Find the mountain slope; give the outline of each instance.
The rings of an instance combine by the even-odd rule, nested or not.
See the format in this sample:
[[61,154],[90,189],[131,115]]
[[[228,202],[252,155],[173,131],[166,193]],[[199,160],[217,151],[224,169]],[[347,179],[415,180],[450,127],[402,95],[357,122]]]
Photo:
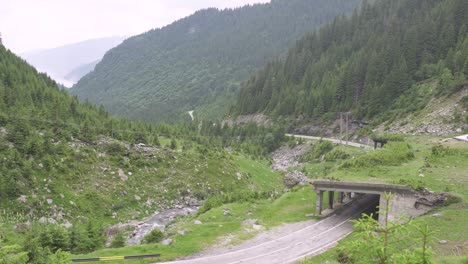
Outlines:
[[81,71],[80,76],[75,76],[72,78],[67,78],[72,72],[76,73],[76,69],[97,61],[101,59],[108,50],[116,46],[122,42],[124,38],[122,37],[110,37],[106,38],[94,39],[72,44],[69,44],[58,48],[36,51],[23,54],[21,56],[32,65],[42,72],[45,72],[55,80],[69,87],[70,87],[80,79],[83,76],[93,69],[89,67],[85,71]]
[[39,74],[35,69],[6,49],[0,43],[0,210],[9,214],[0,213],[0,234],[4,235],[3,231],[12,232],[7,238],[19,236],[9,224],[4,227],[3,223],[18,223],[17,216],[35,223],[41,217],[50,218],[60,223],[71,222],[83,216],[99,223],[117,222],[137,217],[141,218],[156,210],[185,205],[194,200],[202,200],[215,194],[239,191],[270,191],[273,185],[279,186],[281,180],[269,178],[272,184],[266,187],[255,182],[255,177],[240,177],[241,170],[231,155],[209,143],[187,127],[157,126],[110,118],[104,109],[80,103],[76,97],[70,97],[66,91],[60,90],[55,82],[43,74]]
[[91,102],[104,105],[112,114],[129,118],[156,121],[173,121],[182,117],[189,118],[187,112],[196,108],[195,115],[209,117],[221,117],[238,92],[241,81],[254,69],[263,65],[267,60],[280,54],[300,36],[343,13],[351,12],[361,0],[275,0],[268,4],[261,4],[226,10],[209,9],[203,10],[161,29],[157,29],[129,39],[122,44],[108,52],[96,67],[95,71],[84,77],[72,88],[71,92]]
[[[352,111],[357,118],[372,118],[385,111],[394,104],[396,99],[416,83],[430,79],[436,80],[438,84],[433,96],[439,96],[456,92],[465,83],[468,72],[468,2],[463,0],[398,0],[394,1],[376,1],[373,5],[364,3],[360,12],[355,12],[351,18],[339,18],[319,31],[309,34],[299,41],[289,52],[287,58],[275,60],[251,77],[243,87],[237,105],[233,111],[238,114],[246,114],[262,112],[272,115],[312,117],[334,116],[337,112]],[[406,107],[410,107],[413,102],[406,100]]]

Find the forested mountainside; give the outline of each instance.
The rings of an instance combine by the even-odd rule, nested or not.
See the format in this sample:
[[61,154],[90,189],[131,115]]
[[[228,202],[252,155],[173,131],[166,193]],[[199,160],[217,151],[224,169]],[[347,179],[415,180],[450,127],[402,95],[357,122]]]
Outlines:
[[262,112],[275,116],[299,116],[317,118],[327,114],[334,117],[338,111],[352,111],[359,118],[371,118],[385,111],[403,94],[410,97],[414,100],[399,100],[407,103],[403,106],[412,109],[424,107],[420,105],[420,98],[404,92],[423,80],[432,80],[436,82],[434,94],[438,96],[450,94],[462,89],[468,75],[468,0],[404,0],[382,1],[371,4],[364,2],[361,9],[348,18],[339,17],[323,28],[302,38],[289,52],[287,58],[272,60],[266,67],[252,75],[242,88],[238,102],[232,113],[243,114]]
[[[80,103],[76,97],[70,97],[67,92],[60,90],[54,81],[37,71],[0,44],[0,211],[7,207],[9,213],[2,216],[2,222],[17,213],[23,217],[32,217],[36,220],[42,217],[49,217],[59,222],[72,221],[79,216],[110,221],[112,216],[115,221],[136,217],[142,217],[149,212],[182,204],[191,198],[202,200],[216,193],[249,189],[253,191],[260,190],[247,178],[239,178],[239,169],[230,155],[222,149],[221,139],[212,142],[198,135],[197,127],[160,125],[156,126],[111,118],[104,109]],[[223,145],[229,141],[229,137],[223,137]],[[246,134],[241,128],[237,133]],[[250,149],[256,143],[249,142]]]
[[[201,126],[201,132],[206,134],[207,128],[218,134],[205,137],[198,133],[198,125],[171,126],[162,124],[157,126],[111,118],[103,108],[81,103],[65,91],[59,89],[57,83],[44,74],[40,74],[31,66],[0,44],[0,263],[64,263],[52,259],[63,253],[59,249],[74,253],[90,252],[104,247],[109,234],[103,232],[104,227],[133,219],[142,219],[156,211],[199,205],[204,200],[216,195],[230,197],[235,193],[240,197],[269,197],[282,189],[281,179],[264,165],[265,173],[253,176],[249,175],[252,165],[243,165],[253,163],[234,150],[247,146],[246,151],[255,154],[269,147],[276,148],[284,136],[284,132],[280,130],[271,135],[268,130],[252,125],[246,128],[214,128],[212,123]],[[228,153],[223,147],[231,147]],[[262,148],[264,141],[269,143]]]
[[108,52],[92,73],[84,77],[72,88],[71,92],[84,100],[104,105],[111,114],[132,119],[140,119],[152,121],[172,121],[190,117],[186,112],[195,109],[195,115],[212,118],[220,118],[239,94],[240,84],[253,70],[264,65],[270,59],[280,55],[303,34],[329,21],[343,13],[349,13],[359,4],[360,0],[275,0],[270,3],[223,10],[211,9],[202,10],[161,29],[157,29],[129,39],[119,46]]
[[124,37],[109,37],[105,38],[93,39],[77,43],[70,44],[55,48],[29,52],[19,55],[40,71],[45,72],[56,81],[70,88],[73,85],[83,76],[93,70],[94,66],[104,55],[107,51],[121,43],[124,39]]

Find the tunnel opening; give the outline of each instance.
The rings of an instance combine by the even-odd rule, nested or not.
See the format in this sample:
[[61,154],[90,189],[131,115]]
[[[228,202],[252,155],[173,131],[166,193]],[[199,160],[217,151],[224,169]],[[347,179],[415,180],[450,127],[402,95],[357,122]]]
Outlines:
[[378,221],[379,219],[379,213],[380,199],[380,195],[378,194],[364,194],[368,197],[370,197],[370,198],[365,210],[364,209],[363,214],[372,215],[372,217],[373,219]]

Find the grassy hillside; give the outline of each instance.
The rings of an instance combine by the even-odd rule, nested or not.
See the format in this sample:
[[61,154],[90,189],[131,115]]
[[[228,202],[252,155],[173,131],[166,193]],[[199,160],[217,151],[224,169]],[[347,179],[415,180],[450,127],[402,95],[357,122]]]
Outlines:
[[189,119],[188,111],[195,110],[195,116],[202,118],[220,119],[234,101],[238,93],[241,82],[255,69],[262,66],[270,59],[280,55],[303,34],[332,20],[335,16],[352,11],[361,0],[277,0],[270,3],[225,10],[209,9],[199,11],[166,27],[149,31],[141,35],[130,38],[122,44],[108,52],[92,73],[84,77],[70,91],[81,99],[105,106],[111,114],[132,119],[173,122],[174,120]]
[[104,109],[81,103],[74,97],[59,89],[56,83],[45,75],[39,73],[0,44],[0,260],[4,261],[4,253],[9,250],[10,245],[19,244],[13,251],[12,257],[24,260],[22,251],[26,252],[31,263],[53,263],[49,250],[53,253],[59,249],[75,252],[88,252],[104,246],[104,237],[103,229],[109,225],[134,219],[141,219],[160,210],[187,206],[195,201],[199,202],[217,195],[228,196],[232,193],[240,193],[252,196],[281,192],[282,184],[279,174],[273,173],[262,162],[251,162],[243,156],[236,156],[217,145],[210,145],[210,139],[199,135],[196,127],[183,126],[153,125],[111,118]]

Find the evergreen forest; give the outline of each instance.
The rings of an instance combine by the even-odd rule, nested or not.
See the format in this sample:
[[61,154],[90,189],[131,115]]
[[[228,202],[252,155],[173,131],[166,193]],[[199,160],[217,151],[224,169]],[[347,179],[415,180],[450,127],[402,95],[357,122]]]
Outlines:
[[238,95],[241,81],[249,75],[251,71],[264,65],[268,60],[286,52],[288,47],[304,34],[332,20],[337,15],[351,12],[358,4],[360,0],[276,0],[269,3],[224,10],[208,9],[199,11],[192,15],[160,29],[155,29],[129,39],[106,54],[94,71],[83,78],[70,90],[81,99],[100,105],[104,105],[111,114],[132,119],[173,122],[177,120],[189,120],[188,111],[195,110],[195,116],[206,119],[220,119]]
[[275,116],[301,116],[310,118],[337,117],[336,113],[351,111],[359,119],[371,119],[390,108],[397,99],[414,85],[426,80],[437,79],[438,85],[436,94],[451,94],[461,89],[466,82],[468,71],[468,2],[463,0],[396,0],[394,1],[376,1],[375,5],[365,1],[361,8],[348,17],[341,16],[319,30],[308,34],[300,40],[290,50],[286,58],[280,58],[270,61],[267,66],[253,74],[243,85],[237,105],[232,109],[232,113],[243,114],[262,112]]

